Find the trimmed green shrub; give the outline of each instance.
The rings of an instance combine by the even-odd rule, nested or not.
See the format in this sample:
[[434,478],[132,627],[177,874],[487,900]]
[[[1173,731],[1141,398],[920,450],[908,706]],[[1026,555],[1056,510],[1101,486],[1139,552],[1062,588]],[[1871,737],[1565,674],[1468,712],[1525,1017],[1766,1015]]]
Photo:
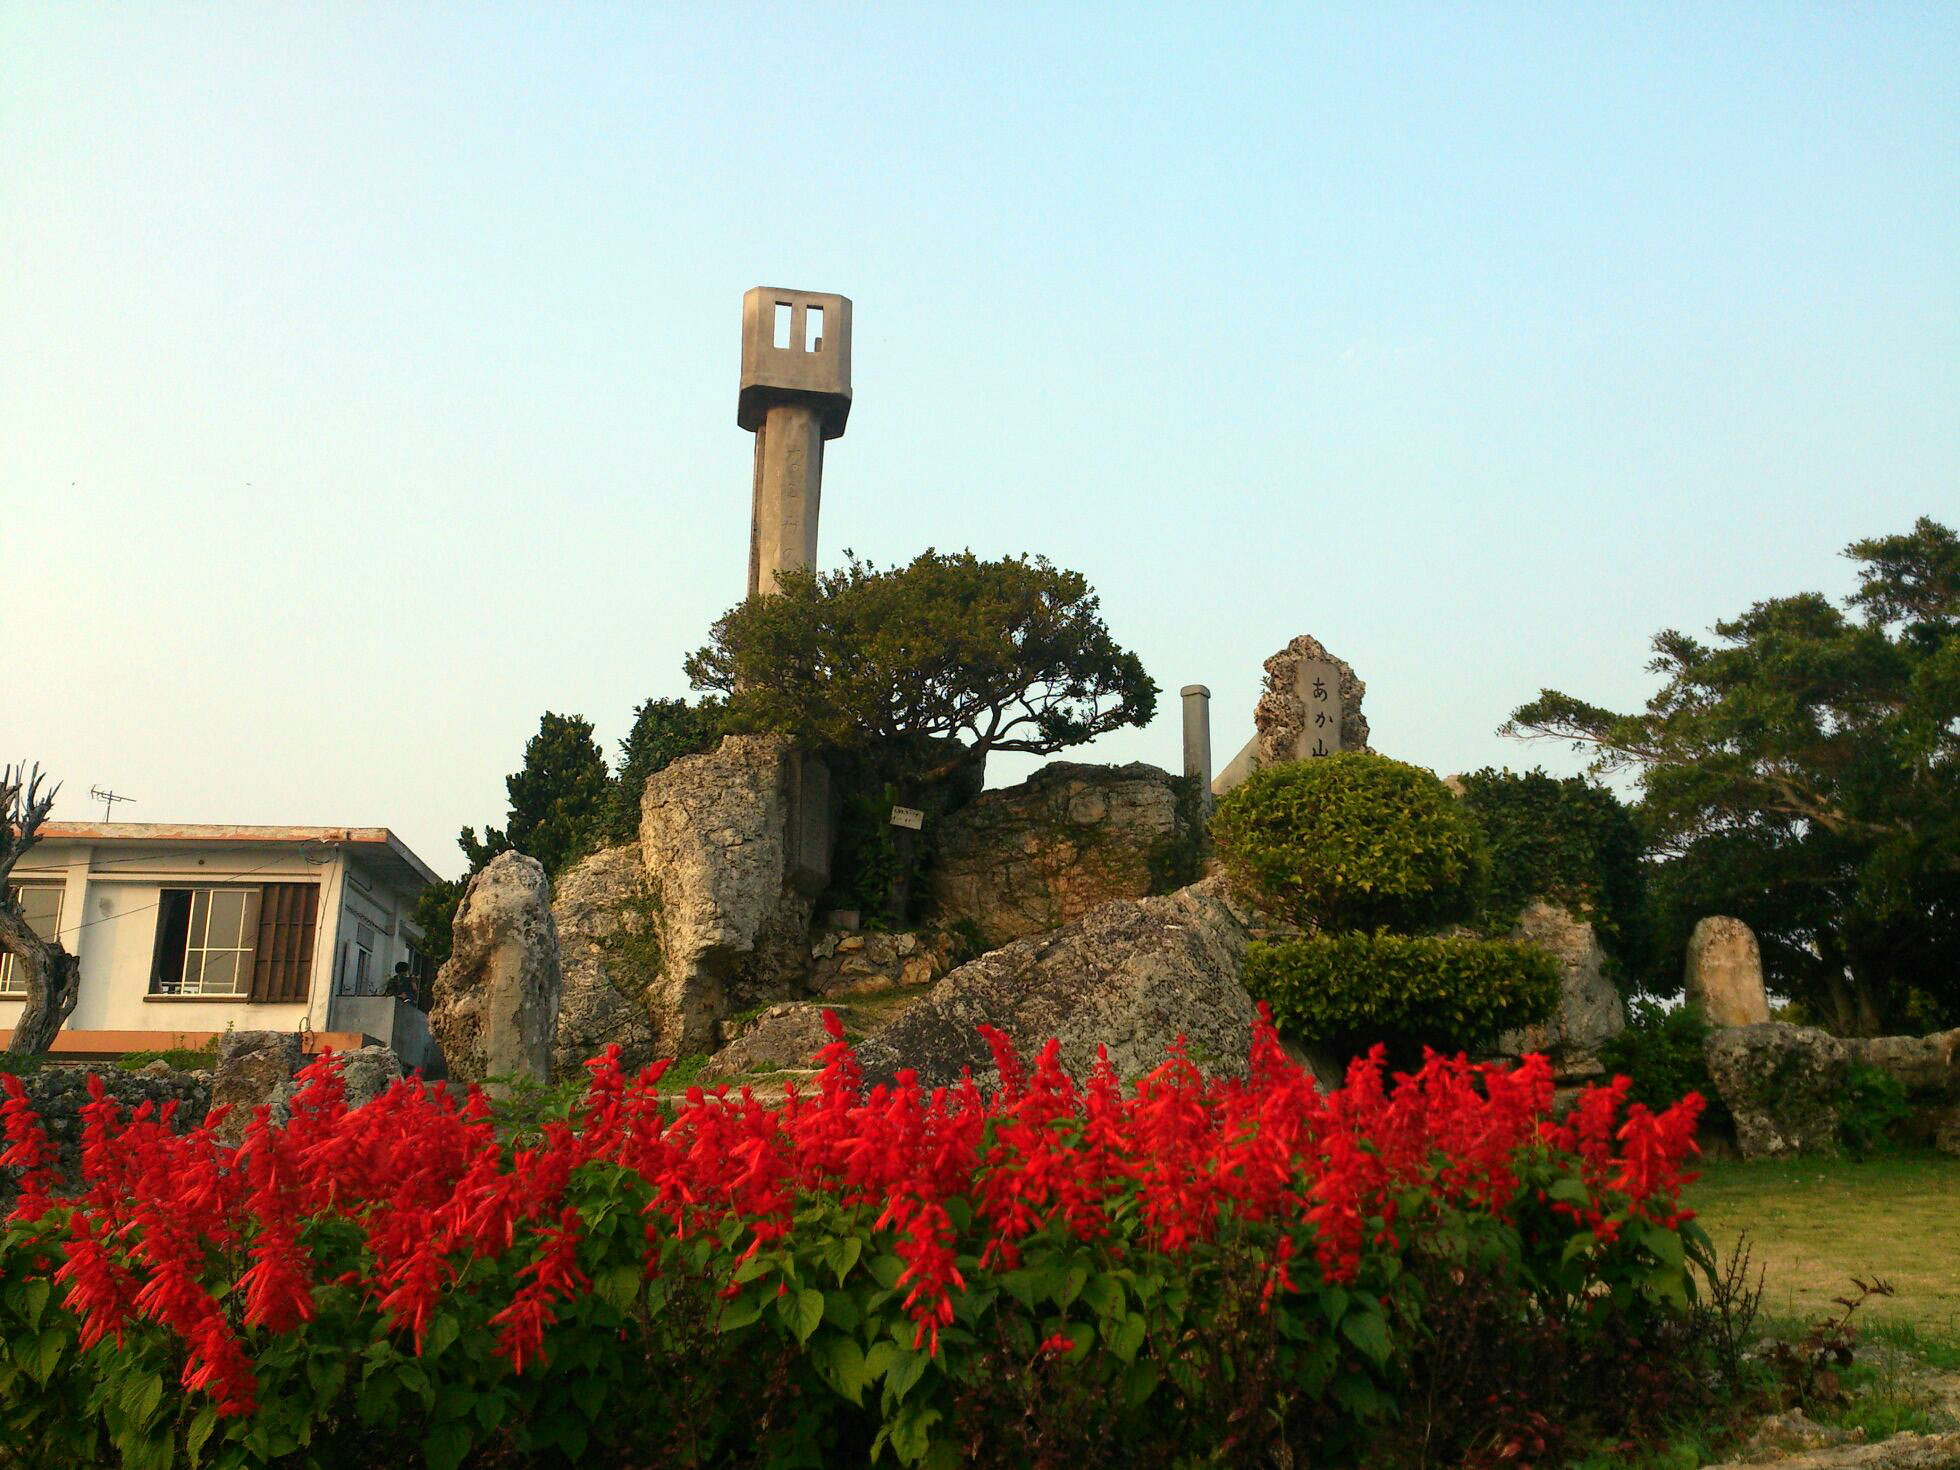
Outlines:
[[1463,789],[1461,801],[1481,830],[1490,858],[1490,878],[1479,902],[1476,923],[1496,933],[1510,929],[1527,903],[1541,896],[1591,921],[1610,955],[1624,960],[1639,940],[1645,883],[1642,837],[1632,812],[1613,792],[1582,777],[1554,778],[1540,769],[1523,774],[1488,768],[1459,777]]
[[1544,951],[1526,944],[1440,936],[1407,936],[1351,932],[1253,944],[1248,951],[1243,979],[1252,996],[1268,1001],[1281,1033],[1355,1053],[1381,1040],[1401,1059],[1425,1044],[1447,1051],[1485,1047],[1503,1031],[1543,1021],[1557,1001],[1559,980],[1556,964]]
[[1235,885],[1290,922],[1324,931],[1434,928],[1469,917],[1487,865],[1479,833],[1440,780],[1418,767],[1363,752],[1346,752],[1314,760],[1284,763],[1260,770],[1220,800],[1213,819],[1212,842]]

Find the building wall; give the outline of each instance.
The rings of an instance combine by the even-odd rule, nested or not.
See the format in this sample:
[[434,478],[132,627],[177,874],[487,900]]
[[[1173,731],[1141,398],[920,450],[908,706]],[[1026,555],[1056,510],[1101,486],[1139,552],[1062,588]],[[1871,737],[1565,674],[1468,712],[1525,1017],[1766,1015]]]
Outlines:
[[[65,891],[59,938],[82,961],[77,1007],[65,1025],[70,1030],[138,1030],[158,1033],[160,1047],[175,1033],[237,1030],[326,1030],[339,966],[351,952],[356,917],[376,927],[376,975],[385,977],[397,960],[407,958],[410,929],[402,921],[411,899],[336,849],[232,844],[129,851],[118,844],[43,844],[33,848],[12,875],[16,882],[64,881]],[[241,997],[170,997],[149,995],[161,891],[165,888],[270,881],[317,881],[321,887],[309,997],[304,1004],[254,1004]],[[0,997],[0,1028],[12,1028],[24,1003],[22,996]]]

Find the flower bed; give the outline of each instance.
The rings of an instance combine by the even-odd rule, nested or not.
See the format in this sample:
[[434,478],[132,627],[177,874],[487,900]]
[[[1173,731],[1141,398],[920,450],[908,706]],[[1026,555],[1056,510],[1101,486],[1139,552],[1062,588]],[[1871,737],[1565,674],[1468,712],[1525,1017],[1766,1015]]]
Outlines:
[[85,1110],[82,1192],[57,1191],[39,1126],[12,1078],[1,1110],[22,1195],[0,1235],[0,1440],[28,1464],[295,1465],[473,1464],[718,1465],[1164,1463],[1195,1454],[1245,1464],[1280,1442],[1314,1445],[1316,1464],[1350,1451],[1389,1418],[1420,1359],[1439,1281],[1504,1282],[1514,1314],[1595,1334],[1674,1312],[1688,1299],[1684,1252],[1699,1236],[1675,1203],[1701,1102],[1693,1096],[1659,1114],[1625,1103],[1626,1082],[1589,1092],[1563,1124],[1550,1119],[1552,1076],[1540,1057],[1509,1071],[1439,1057],[1391,1084],[1377,1055],[1324,1095],[1260,1024],[1247,1080],[1207,1080],[1180,1054],[1129,1089],[1104,1066],[1080,1084],[1061,1073],[1051,1044],[1028,1070],[998,1034],[999,1089],[864,1088],[836,1023],[819,1086],[774,1108],[727,1091],[661,1098],[658,1065],[631,1082],[601,1058],[581,1106],[519,1146],[501,1139],[486,1099],[409,1082],[350,1112],[330,1058],[309,1066],[285,1127],[257,1119],[236,1151],[143,1110],[127,1120],[101,1092]]

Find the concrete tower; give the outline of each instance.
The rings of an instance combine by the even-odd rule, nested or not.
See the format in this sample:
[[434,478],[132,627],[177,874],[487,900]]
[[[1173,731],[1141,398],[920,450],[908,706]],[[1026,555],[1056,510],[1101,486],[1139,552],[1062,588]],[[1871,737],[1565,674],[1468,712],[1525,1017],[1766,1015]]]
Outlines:
[[843,296],[757,287],[744,295],[739,425],[756,434],[748,594],[775,591],[779,573],[816,564],[824,441],[843,435],[850,407],[851,302]]

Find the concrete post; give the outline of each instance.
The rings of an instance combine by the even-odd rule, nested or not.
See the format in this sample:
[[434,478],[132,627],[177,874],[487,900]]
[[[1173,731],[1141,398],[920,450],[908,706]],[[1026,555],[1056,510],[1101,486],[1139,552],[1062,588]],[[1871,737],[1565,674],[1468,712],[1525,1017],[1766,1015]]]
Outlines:
[[748,594],[775,592],[781,572],[813,566],[816,562],[824,441],[843,435],[851,403],[850,369],[851,303],[842,296],[758,287],[745,294],[738,424],[756,434]]
[[751,546],[748,594],[777,591],[777,575],[786,570],[809,568],[815,564],[820,510],[823,445],[820,410],[804,404],[772,404],[756,434]]
[[1210,691],[1206,685],[1192,684],[1181,688],[1182,713],[1183,772],[1186,777],[1195,777],[1201,794],[1203,808],[1208,815],[1211,806],[1212,766],[1209,720]]

